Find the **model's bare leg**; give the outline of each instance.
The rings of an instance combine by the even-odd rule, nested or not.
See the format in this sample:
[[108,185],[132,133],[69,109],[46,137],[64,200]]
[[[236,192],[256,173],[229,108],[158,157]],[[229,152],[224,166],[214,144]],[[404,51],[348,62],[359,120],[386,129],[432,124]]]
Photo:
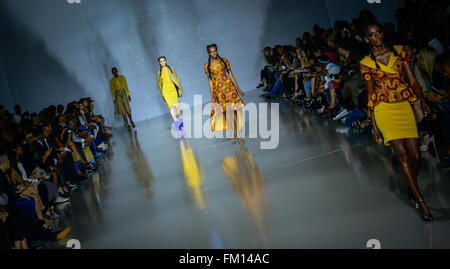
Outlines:
[[126,114],[122,114],[122,116],[127,127],[129,126],[129,124],[128,119]]
[[130,122],[133,128],[135,128],[136,127],[131,115],[131,113],[129,113],[127,114],[130,120]]
[[419,146],[418,141],[418,139],[406,139],[406,144],[408,152],[409,159],[414,171],[415,178],[417,178],[421,168],[421,163]]
[[177,112],[178,118],[181,118],[182,117],[181,112],[181,110],[179,106],[176,106],[176,110]]
[[172,117],[174,121],[175,121],[179,120],[177,118],[176,112],[176,109],[173,105],[169,110]]
[[239,126],[238,112],[236,109],[233,114],[234,114],[234,129],[236,133],[237,139],[238,137],[238,141],[241,145],[242,144],[244,139],[242,138],[240,133]]
[[235,135],[234,122],[234,111],[231,109],[227,107],[226,112],[226,118],[227,128],[229,131],[231,135],[231,139],[234,143],[235,139]]
[[[419,188],[417,181],[417,175],[418,171],[413,167],[417,162],[417,155],[415,156],[414,152],[409,152],[408,144],[407,140],[403,139],[399,140],[390,141],[396,153],[405,179],[414,197],[418,200],[422,217],[426,216],[431,217],[431,213],[429,212],[428,208],[425,203],[421,194]],[[417,144],[417,139],[410,139],[415,141]]]
[[130,125],[128,121],[127,114],[122,114],[122,116],[124,120],[126,126],[129,132],[130,131],[131,133],[131,129],[132,130]]

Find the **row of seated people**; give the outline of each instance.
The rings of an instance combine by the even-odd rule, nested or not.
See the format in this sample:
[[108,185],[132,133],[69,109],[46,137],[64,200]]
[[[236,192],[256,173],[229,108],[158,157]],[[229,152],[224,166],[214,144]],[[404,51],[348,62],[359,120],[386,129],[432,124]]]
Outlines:
[[70,203],[72,193],[81,183],[89,178],[89,174],[95,171],[102,163],[104,154],[108,148],[107,141],[112,135],[107,132],[113,127],[106,126],[102,115],[94,115],[94,101],[89,98],[83,98],[78,101],[71,102],[65,107],[61,105],[48,107],[37,113],[23,112],[19,104],[14,107],[15,112],[11,113],[3,107],[0,107],[0,126],[2,139],[0,146],[0,248],[7,249],[13,248],[17,249],[38,248],[45,246],[48,242],[63,240],[70,233],[71,227],[59,228],[60,219],[54,207],[59,204]]

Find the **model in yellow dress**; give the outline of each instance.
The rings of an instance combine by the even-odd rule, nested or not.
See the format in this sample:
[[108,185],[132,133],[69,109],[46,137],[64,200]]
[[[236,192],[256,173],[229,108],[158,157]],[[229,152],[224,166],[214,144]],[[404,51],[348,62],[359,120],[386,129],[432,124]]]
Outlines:
[[162,56],[158,60],[160,65],[160,69],[157,74],[157,78],[161,94],[167,105],[169,109],[174,122],[178,129],[182,127],[182,123],[181,112],[179,106],[178,98],[185,96],[183,91],[177,75],[173,67],[167,65],[167,61],[166,57]]
[[[384,34],[381,27],[376,23],[372,23],[367,27],[365,40],[371,47],[370,55],[365,57],[361,62],[361,73],[367,85],[369,101],[368,105],[372,119],[373,129],[376,142],[382,144],[382,139],[379,132],[383,135],[386,145],[391,145],[396,153],[404,176],[409,187],[409,199],[414,206],[419,209],[423,220],[427,222],[434,220],[419,190],[417,179],[420,169],[421,161],[418,140],[418,132],[415,117],[410,104],[420,99],[423,111],[427,114],[431,111],[423,98],[422,90],[415,77],[410,64],[410,48],[403,46],[389,46],[383,42]],[[406,81],[404,73],[406,73],[410,86]]]

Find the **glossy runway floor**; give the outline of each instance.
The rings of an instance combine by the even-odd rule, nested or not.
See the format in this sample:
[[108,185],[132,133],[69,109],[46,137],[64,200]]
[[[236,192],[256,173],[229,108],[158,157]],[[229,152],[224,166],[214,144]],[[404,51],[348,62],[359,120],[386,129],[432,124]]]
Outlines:
[[[407,203],[406,186],[391,148],[375,144],[370,137],[349,132],[341,123],[333,122],[285,102],[280,102],[280,144],[275,150],[260,150],[260,139],[247,139],[244,148],[225,139],[187,139],[180,141],[170,135],[168,115],[137,123],[136,132],[130,134],[123,128],[116,128],[103,167],[73,193],[72,202],[59,208],[60,215],[73,230],[69,238],[79,239],[82,248],[305,248],[348,248],[365,249],[368,239],[379,239],[382,248],[450,248],[450,172],[438,170],[435,157],[428,153],[423,154],[423,164],[419,179],[421,190],[436,220],[430,224],[424,224],[415,210]],[[260,91],[252,91],[247,93],[246,102],[263,102],[259,98]]]

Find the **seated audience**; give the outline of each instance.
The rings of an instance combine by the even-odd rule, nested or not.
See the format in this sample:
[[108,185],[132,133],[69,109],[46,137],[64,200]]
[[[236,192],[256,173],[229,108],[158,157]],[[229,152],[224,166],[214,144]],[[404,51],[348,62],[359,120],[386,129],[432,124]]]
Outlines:
[[40,242],[51,242],[65,238],[70,231],[70,227],[56,231],[56,224],[59,217],[55,209],[58,204],[67,203],[71,201],[71,194],[81,182],[89,178],[89,174],[95,171],[102,163],[100,159],[108,148],[107,141],[112,135],[107,132],[113,128],[106,125],[103,116],[94,114],[94,101],[90,98],[83,98],[67,105],[64,112],[64,105],[50,106],[37,113],[22,112],[22,108],[17,104],[14,108],[15,114],[10,113],[4,107],[0,107],[0,128],[1,132],[0,149],[0,248],[7,248],[23,249],[34,247]]

